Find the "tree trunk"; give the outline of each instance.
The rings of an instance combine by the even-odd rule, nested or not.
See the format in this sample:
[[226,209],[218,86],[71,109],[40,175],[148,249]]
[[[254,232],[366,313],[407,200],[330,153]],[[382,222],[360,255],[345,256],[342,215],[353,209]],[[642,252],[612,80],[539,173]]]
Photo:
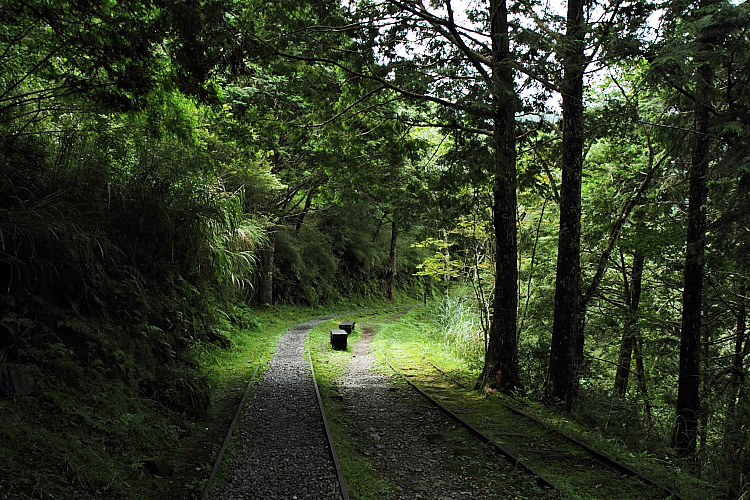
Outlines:
[[736,316],[737,321],[735,345],[732,370],[730,381],[730,397],[728,403],[728,414],[731,416],[734,412],[737,398],[737,394],[742,382],[745,378],[744,367],[745,338],[747,334],[746,329],[747,317],[747,313],[745,301],[746,289],[746,284],[743,282],[737,294],[739,298],[739,304]]
[[651,428],[651,407],[648,394],[646,373],[643,358],[643,343],[642,332],[638,329],[635,335],[633,346],[636,364],[636,369],[639,391],[641,395],[643,404],[643,425],[649,432]]
[[[687,246],[684,274],[678,391],[675,422],[672,439],[672,445],[681,457],[694,454],[696,450],[700,409],[700,351],[703,277],[706,221],[704,207],[707,197],[706,177],[708,172],[710,139],[708,135],[709,121],[709,109],[701,102],[697,102],[695,124],[696,135],[691,163],[689,170],[689,188]],[[712,69],[705,63],[698,69],[698,83],[696,87],[696,95],[704,98],[710,85]]]
[[305,218],[310,211],[313,197],[317,188],[313,188],[307,195],[305,200],[305,204],[303,209],[297,217],[295,232],[299,234]]
[[269,231],[267,243],[261,252],[261,277],[259,285],[259,290],[258,297],[260,304],[269,305],[273,303],[273,275],[275,248],[275,231]]
[[622,341],[620,348],[614,387],[618,394],[623,398],[626,394],[628,385],[632,354],[635,339],[638,335],[639,326],[638,315],[642,284],[642,280],[645,257],[643,250],[639,248],[634,252],[632,275],[630,281],[629,288],[626,292],[627,315],[624,326]]
[[395,220],[392,223],[392,227],[389,258],[389,265],[386,278],[387,286],[387,297],[389,301],[393,301],[394,287],[396,268],[396,256],[398,233],[398,229]]
[[745,301],[746,287],[744,281],[736,295],[739,297],[739,304],[736,313],[737,322],[732,371],[731,375],[723,440],[723,448],[727,470],[726,475],[729,479],[730,498],[734,498],[740,495],[742,487],[742,466],[743,446],[746,422],[742,417],[742,412],[737,411],[738,406],[742,408],[744,398],[743,383],[746,377],[744,364],[747,336],[747,313]]
[[583,156],[583,78],[586,62],[584,51],[584,0],[568,0],[566,35],[562,43],[561,56],[564,74],[561,88],[563,121],[562,156],[562,179],[560,195],[560,223],[558,247],[553,330],[552,335],[548,384],[546,390],[548,397],[571,404],[577,391],[578,381],[577,375],[576,338],[580,293],[580,245],[581,187]]
[[518,369],[516,323],[518,299],[517,266],[516,179],[515,111],[517,99],[511,65],[508,26],[508,12],[505,0],[490,0],[490,26],[492,42],[492,82],[495,179],[493,189],[494,204],[493,209],[496,250],[495,292],[489,340],[482,372],[477,383],[478,387],[487,386],[509,392],[522,386]]
[[530,263],[528,280],[526,288],[526,297],[522,315],[518,329],[518,336],[522,335],[524,325],[528,310],[531,292],[531,286],[535,262],[538,244],[540,237],[540,231],[544,214],[547,204],[547,198],[545,197],[537,223],[535,237]]

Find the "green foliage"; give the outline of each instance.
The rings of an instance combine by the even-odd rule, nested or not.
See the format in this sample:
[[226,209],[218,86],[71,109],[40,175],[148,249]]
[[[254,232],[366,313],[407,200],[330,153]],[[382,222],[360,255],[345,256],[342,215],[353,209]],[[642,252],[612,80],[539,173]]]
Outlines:
[[[142,477],[141,459],[173,446],[210,410],[211,385],[241,378],[241,349],[258,352],[274,342],[255,328],[269,319],[229,304],[253,297],[259,281],[260,249],[275,244],[275,301],[280,304],[333,304],[349,298],[361,302],[385,296],[385,280],[395,272],[397,287],[426,297],[433,277],[460,294],[471,281],[478,304],[448,294],[432,309],[424,345],[409,343],[409,348],[440,352],[473,376],[481,363],[494,286],[489,88],[480,62],[468,65],[461,48],[436,36],[435,25],[393,5],[317,3],[196,1],[62,2],[0,0],[0,362],[32,365],[43,382],[36,395],[0,401],[3,480],[9,495],[120,497]],[[587,347],[577,419],[646,454],[666,456],[676,394],[689,156],[696,102],[712,107],[703,336],[701,471],[730,496],[746,491],[750,444],[742,436],[748,413],[746,378],[750,353],[746,332],[750,163],[748,5],[719,2],[669,2],[655,44],[640,31],[655,5],[620,3],[618,13],[585,36],[602,38],[600,65],[609,64],[607,76],[593,80],[588,93],[581,252],[583,293],[592,281],[620,213],[646,178],[651,179],[615,242],[586,317]],[[545,28],[525,17],[538,6],[517,4],[510,11],[518,75],[527,91],[518,120],[519,362],[528,396],[541,395],[545,381],[554,297],[560,145],[558,117],[544,106],[560,66],[550,55],[556,41],[546,29],[562,29],[563,18],[544,14]],[[635,316],[641,338],[647,394],[632,379],[624,399],[613,394],[612,382],[625,328]],[[628,308],[636,252],[646,255],[640,310]],[[702,62],[711,61],[712,83],[703,95],[694,95]],[[480,32],[488,22],[487,11],[471,7],[467,18]],[[390,227],[397,228],[396,270],[389,265]],[[404,51],[414,32],[424,36],[425,50]],[[488,49],[473,35],[464,38],[482,56]],[[414,106],[414,94],[425,94],[435,104]],[[269,55],[275,50],[301,57],[282,60]],[[384,82],[407,92],[402,100]]]
[[[232,157],[241,158],[238,148],[224,147],[224,158],[215,157],[211,150],[220,140],[201,125],[208,110],[175,91],[149,94],[150,84],[137,95],[117,87],[110,90],[149,104],[143,112],[115,113],[100,105],[93,114],[74,96],[38,94],[51,102],[30,121],[24,117],[23,93],[49,77],[37,72],[14,88],[10,67],[4,69],[5,100],[0,128],[0,280],[4,313],[0,322],[0,361],[34,367],[38,388],[31,396],[0,401],[4,443],[12,443],[2,461],[2,491],[21,497],[123,497],[144,478],[143,459],[163,454],[195,429],[195,422],[207,415],[210,391],[208,378],[198,370],[191,347],[197,343],[228,345],[225,335],[219,327],[220,306],[238,295],[254,275],[255,251],[264,239],[262,221],[244,210],[245,191],[225,191],[221,176]],[[21,42],[15,41],[4,55],[18,61]],[[72,9],[61,18],[61,33],[70,28]],[[52,11],[40,11],[44,17],[58,15]],[[83,69],[70,78],[85,76]]]
[[[310,305],[329,304],[339,302],[347,298],[365,300],[385,297],[385,276],[388,264],[389,231],[379,231],[377,222],[367,213],[356,206],[348,205],[343,211],[310,215],[297,232],[286,228],[275,233],[274,292],[279,303],[301,303]],[[420,294],[422,283],[414,277],[415,267],[422,256],[410,248],[406,239],[398,246],[399,265],[396,281],[398,287],[415,295]]]
[[476,302],[472,299],[446,295],[441,301],[436,303],[432,315],[437,326],[437,335],[444,344],[447,351],[464,360],[466,364],[477,370],[481,369],[484,361],[484,352],[485,342],[483,332],[479,323],[479,317],[476,310]]

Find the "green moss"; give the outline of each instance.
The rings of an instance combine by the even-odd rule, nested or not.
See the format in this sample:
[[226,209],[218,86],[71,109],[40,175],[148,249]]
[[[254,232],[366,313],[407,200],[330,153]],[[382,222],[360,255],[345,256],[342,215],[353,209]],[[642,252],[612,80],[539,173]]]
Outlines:
[[[464,359],[453,349],[447,348],[428,310],[420,307],[413,309],[396,321],[385,321],[378,325],[379,331],[372,343],[373,352],[383,373],[390,373],[386,360],[408,371],[409,375],[424,389],[507,448],[513,450],[528,463],[561,487],[564,491],[575,492],[574,498],[593,499],[621,498],[630,499],[662,498],[661,492],[638,481],[628,480],[624,486],[619,475],[604,468],[592,469],[585,454],[554,433],[506,410],[500,403],[506,401],[516,406],[523,405],[525,411],[533,413],[539,418],[604,450],[663,484],[673,487],[686,499],[710,498],[716,494],[710,487],[694,478],[681,474],[674,465],[666,468],[666,463],[630,450],[616,450],[595,430],[576,425],[543,405],[522,399],[516,399],[497,393],[478,393],[471,388],[479,373],[469,360]],[[439,373],[429,362],[435,363],[453,379],[462,382],[467,388],[460,388],[447,377]],[[592,434],[600,438],[592,440]]]
[[[420,356],[424,347],[430,348],[424,341],[427,333],[421,326],[422,311],[418,308],[408,312],[389,312],[368,317],[361,315],[357,317],[358,330],[350,337],[348,351],[333,351],[328,342],[328,329],[335,325],[337,321],[326,322],[311,332],[310,339],[317,380],[319,384],[350,496],[358,498],[371,500],[394,497],[395,485],[379,471],[371,459],[359,451],[367,447],[360,440],[360,434],[355,423],[348,414],[345,401],[340,395],[340,379],[344,374],[351,359],[351,345],[361,338],[359,332],[365,325],[378,331],[371,345],[379,345],[376,358],[383,360],[385,356],[403,363],[413,352]],[[501,492],[509,497],[521,499],[557,498],[554,494],[542,490],[528,477],[511,467],[497,470],[491,450],[487,449],[479,453],[466,453],[468,443],[474,444],[473,438],[465,430],[458,428],[441,438],[443,445],[455,451],[443,465],[463,475],[477,490]],[[380,361],[375,368],[385,373],[391,373],[389,368]],[[400,379],[394,379],[393,383],[401,385]]]

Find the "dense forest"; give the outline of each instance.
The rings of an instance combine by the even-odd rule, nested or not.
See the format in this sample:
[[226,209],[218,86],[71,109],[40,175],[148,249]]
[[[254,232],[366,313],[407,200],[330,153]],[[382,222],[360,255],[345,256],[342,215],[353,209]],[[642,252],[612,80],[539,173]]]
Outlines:
[[[461,309],[476,319],[461,339],[463,353],[477,368],[476,389],[511,392],[538,399],[636,449],[674,463],[716,487],[722,498],[737,498],[750,491],[750,395],[747,308],[750,302],[750,4],[721,0],[569,0],[560,4],[530,0],[350,0],[133,0],[0,0],[0,387],[1,498],[74,498],[81,490],[93,497],[126,498],[128,474],[157,448],[177,441],[209,408],[213,386],[200,367],[200,352],[233,346],[229,325],[253,316],[249,311],[289,304],[315,306],[404,297]],[[120,457],[110,470],[90,470],[104,454]]]

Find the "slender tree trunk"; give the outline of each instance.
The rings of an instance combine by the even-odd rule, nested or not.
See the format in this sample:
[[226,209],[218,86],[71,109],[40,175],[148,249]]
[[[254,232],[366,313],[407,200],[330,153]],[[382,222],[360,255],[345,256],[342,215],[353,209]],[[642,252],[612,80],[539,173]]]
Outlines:
[[631,198],[623,206],[619,215],[611,228],[607,244],[600,256],[596,271],[589,285],[581,295],[578,307],[576,326],[574,358],[580,363],[584,358],[585,328],[587,308],[596,293],[609,265],[609,260],[624,227],[628,220],[633,209],[640,203],[642,196],[647,190],[658,167],[661,162],[654,164],[652,158],[650,168],[645,178],[640,184]]
[[563,120],[562,161],[562,180],[560,194],[560,223],[558,247],[553,330],[552,334],[548,383],[546,390],[548,397],[571,404],[577,391],[578,382],[577,373],[576,337],[580,295],[580,245],[581,187],[583,156],[583,77],[586,64],[583,41],[585,24],[583,13],[585,0],[568,0],[566,36],[562,43],[561,53],[563,64],[562,100]]
[[392,221],[389,260],[389,265],[387,275],[387,296],[388,300],[393,301],[394,285],[396,269],[396,256],[398,233],[398,229],[395,220]]
[[298,216],[296,224],[295,231],[298,234],[300,231],[306,216],[309,212],[311,208],[312,200],[317,189],[318,188],[314,188],[307,194],[304,207]]
[[743,446],[746,422],[737,411],[738,402],[741,409],[744,402],[743,383],[746,376],[744,366],[745,345],[747,340],[747,312],[745,303],[746,287],[744,281],[737,294],[741,298],[736,314],[737,323],[736,328],[736,334],[729,394],[727,402],[727,415],[725,422],[723,441],[723,447],[727,469],[727,475],[729,479],[730,498],[736,497],[741,493],[742,483],[742,466]]
[[643,339],[641,330],[638,329],[635,336],[633,346],[639,390],[643,404],[643,424],[647,431],[650,431],[652,424],[650,399],[648,393],[646,373],[643,358]]
[[631,362],[633,348],[635,340],[638,335],[639,325],[638,317],[645,257],[643,250],[639,248],[634,252],[633,263],[633,268],[628,290],[626,290],[626,301],[628,308],[623,331],[623,336],[619,354],[618,365],[615,378],[615,389],[620,396],[624,397],[627,391]]
[[261,276],[258,297],[260,303],[269,305],[273,303],[273,274],[275,250],[275,232],[271,230],[268,235],[268,242],[261,252]]
[[448,296],[451,279],[450,266],[450,260],[449,243],[447,234],[448,234],[446,230],[442,230],[444,243],[443,254],[443,258],[445,265],[445,271],[443,275],[443,279],[445,286],[444,293],[446,297]]
[[543,218],[547,203],[548,200],[545,197],[536,228],[534,244],[533,246],[529,269],[529,274],[526,289],[526,294],[525,303],[523,308],[523,312],[518,329],[518,335],[522,334],[529,306],[531,286],[535,262],[538,244],[540,236],[540,231]]
[[490,26],[492,42],[492,62],[494,130],[494,153],[495,177],[493,189],[494,204],[493,208],[496,258],[495,290],[489,340],[485,357],[485,363],[477,384],[478,388],[487,385],[493,388],[509,391],[521,387],[517,355],[517,335],[516,324],[518,300],[517,266],[516,185],[515,113],[517,98],[514,86],[513,72],[511,68],[507,5],[505,0],[490,0]]
[[736,317],[737,318],[736,335],[732,371],[730,381],[730,397],[728,403],[728,413],[730,416],[734,414],[738,391],[742,382],[745,378],[744,367],[744,362],[745,342],[747,334],[746,330],[747,316],[747,311],[744,297],[746,294],[746,284],[743,282],[737,294],[740,299]]
[[[709,373],[710,365],[710,349],[713,329],[709,328],[701,328],[700,366],[699,373]],[[705,406],[700,409],[699,417],[698,430],[697,452],[699,452],[707,447],[708,433],[708,422],[710,417],[711,409],[709,406]],[[704,401],[711,389],[704,385],[701,389],[700,401]]]
[[[678,389],[675,424],[673,430],[672,445],[681,457],[695,454],[697,444],[700,407],[700,351],[705,235],[705,205],[707,197],[706,177],[708,172],[710,143],[708,134],[709,120],[709,109],[701,102],[697,102],[695,124],[696,135],[691,163],[689,170],[689,195],[686,263],[685,261]],[[698,69],[698,83],[696,87],[696,95],[704,97],[710,87],[712,69],[705,63]]]

